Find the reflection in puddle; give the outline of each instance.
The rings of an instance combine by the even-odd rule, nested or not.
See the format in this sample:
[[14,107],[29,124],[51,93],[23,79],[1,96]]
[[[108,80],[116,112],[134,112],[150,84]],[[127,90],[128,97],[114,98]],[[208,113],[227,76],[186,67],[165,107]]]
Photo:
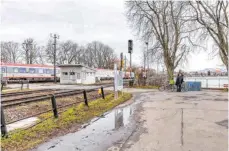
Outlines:
[[129,121],[128,119],[129,117],[132,113],[132,108],[130,107],[127,108],[117,109],[114,111],[115,118],[114,123],[115,121],[115,129],[117,129],[121,127],[126,125],[126,123],[127,125]]
[[[127,135],[129,135],[132,131],[131,126],[132,128],[132,125],[130,117],[134,112],[136,108],[136,104],[140,103],[144,97],[140,99],[138,99],[132,104],[124,107],[115,109],[110,112],[109,112],[104,116],[98,120],[97,118],[93,119],[90,123],[87,124],[88,126],[85,125],[84,128],[74,133],[71,133],[57,139],[51,141],[40,146],[37,150],[38,151],[58,151],[69,150],[70,148],[75,151],[75,150],[79,151],[80,150],[89,151],[100,150],[104,150],[104,148],[107,148],[113,144],[113,143],[118,141],[122,139]],[[50,146],[55,146],[51,149]]]
[[[69,148],[73,148],[77,147],[80,151],[81,150],[93,151],[95,147],[99,147],[101,142],[107,141],[106,142],[106,144],[112,144],[112,140],[108,139],[110,135],[112,135],[114,131],[119,129],[123,127],[129,123],[129,118],[132,113],[132,106],[128,106],[123,108],[117,109],[115,109],[106,115],[98,120],[91,123],[91,124],[77,132],[70,134],[67,135],[60,139],[64,140],[63,142],[59,142],[53,149],[49,149],[49,151],[52,150],[62,151],[63,150],[68,150]],[[122,133],[112,137],[113,139],[117,139],[118,140],[122,138],[124,134]],[[42,151],[46,150],[41,147],[39,151],[43,150]],[[52,143],[51,146],[53,145]],[[70,147],[73,146],[75,147]]]

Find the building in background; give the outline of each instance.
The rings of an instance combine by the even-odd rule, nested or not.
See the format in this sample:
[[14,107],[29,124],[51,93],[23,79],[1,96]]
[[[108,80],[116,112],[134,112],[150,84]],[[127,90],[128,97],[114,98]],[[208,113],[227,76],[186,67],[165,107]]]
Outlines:
[[95,77],[96,69],[90,68],[86,66],[79,64],[65,64],[63,65],[59,65],[60,71],[60,84],[92,84],[96,82]]

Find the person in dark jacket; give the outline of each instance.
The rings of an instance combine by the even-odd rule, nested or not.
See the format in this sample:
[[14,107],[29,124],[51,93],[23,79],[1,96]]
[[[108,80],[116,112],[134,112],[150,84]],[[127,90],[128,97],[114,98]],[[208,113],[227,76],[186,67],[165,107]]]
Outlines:
[[181,86],[183,82],[183,75],[180,73],[179,73],[176,79],[177,92],[181,92]]

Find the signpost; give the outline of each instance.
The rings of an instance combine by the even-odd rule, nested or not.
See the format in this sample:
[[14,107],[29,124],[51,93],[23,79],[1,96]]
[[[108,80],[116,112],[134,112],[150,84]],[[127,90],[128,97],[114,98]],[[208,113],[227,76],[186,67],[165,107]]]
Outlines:
[[117,68],[117,64],[114,64],[114,99],[116,100],[118,97],[118,79]]
[[118,91],[122,91],[123,89],[123,71],[118,71],[117,68],[117,64],[114,64],[114,87],[115,99],[119,98],[118,97]]

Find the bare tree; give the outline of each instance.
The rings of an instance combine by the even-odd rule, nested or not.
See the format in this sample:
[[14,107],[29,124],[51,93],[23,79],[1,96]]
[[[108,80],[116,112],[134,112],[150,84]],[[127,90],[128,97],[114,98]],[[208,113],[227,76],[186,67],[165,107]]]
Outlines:
[[1,60],[2,62],[17,63],[19,58],[20,58],[21,52],[19,48],[19,44],[15,42],[11,41],[7,42],[1,42]]
[[39,46],[35,41],[34,39],[30,38],[26,39],[25,39],[22,44],[22,51],[23,49],[22,53],[24,57],[25,62],[28,64],[35,64],[33,63],[39,64],[43,64],[45,63],[45,59],[44,55],[45,57],[44,50],[45,48],[43,46]]
[[228,1],[197,1],[193,2],[189,2],[193,9],[193,13],[192,19],[197,21],[202,27],[204,27],[207,32],[217,45],[219,49],[219,54],[222,61],[228,70],[228,27],[229,29],[228,20],[229,16],[228,7]]
[[[54,55],[53,42],[50,38],[45,47],[45,49],[46,59],[48,63],[52,63],[53,65],[54,61]],[[57,61],[58,63],[58,59],[57,57]]]
[[109,46],[97,41],[93,41],[87,45],[87,48],[85,52],[86,56],[88,60],[87,61],[87,65],[99,68],[112,68],[114,62],[113,62],[116,57],[114,53],[114,50],[111,48]]
[[161,52],[158,54],[162,54],[164,63],[167,69],[167,72],[169,79],[173,79],[174,70],[181,62],[186,60],[186,56],[190,51],[193,46],[188,44],[193,44],[190,38],[190,34],[189,30],[188,21],[183,18],[188,13],[185,8],[188,2],[176,1],[134,1],[126,1],[127,13],[127,17],[132,26],[137,32],[141,37],[145,41],[154,42],[155,40],[157,44],[157,48],[153,49]]
[[69,40],[65,42],[62,42],[60,45],[60,49],[59,53],[61,58],[60,57],[61,62],[59,63],[63,63],[67,62],[65,63],[70,64],[72,63],[76,60],[77,60],[76,58],[78,53],[81,53],[79,52],[80,50],[78,44],[73,42],[74,41]]

